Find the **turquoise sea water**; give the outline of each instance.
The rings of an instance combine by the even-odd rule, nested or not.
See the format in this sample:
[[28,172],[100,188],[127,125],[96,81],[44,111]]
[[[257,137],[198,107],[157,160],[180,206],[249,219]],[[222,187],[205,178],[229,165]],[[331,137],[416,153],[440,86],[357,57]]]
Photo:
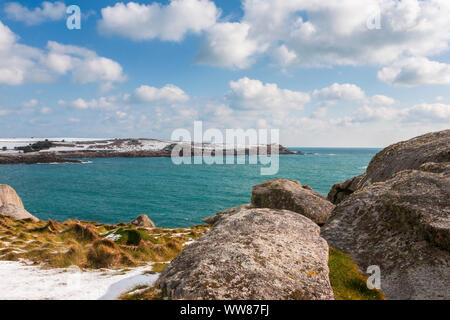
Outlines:
[[214,214],[218,211],[250,202],[252,186],[266,180],[276,178],[297,179],[326,195],[333,184],[364,172],[370,160],[379,149],[290,148],[309,153],[305,155],[280,155],[280,170],[276,176],[260,176],[260,165],[174,165],[170,158],[138,158],[92,159],[88,164],[47,164],[25,165],[0,165],[0,184],[10,184],[21,197],[27,210],[41,219],[51,218],[58,221],[63,221],[69,218],[107,223],[127,222],[139,215],[145,213],[160,227],[185,227],[200,223],[202,218]]

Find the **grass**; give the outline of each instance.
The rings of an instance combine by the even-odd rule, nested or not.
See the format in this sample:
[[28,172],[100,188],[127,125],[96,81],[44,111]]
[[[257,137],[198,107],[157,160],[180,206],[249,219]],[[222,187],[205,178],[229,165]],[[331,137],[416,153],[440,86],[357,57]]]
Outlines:
[[329,277],[334,294],[336,300],[384,300],[386,299],[382,292],[378,290],[372,290],[368,289],[366,284],[367,278],[362,275],[358,267],[348,255],[336,249],[330,247],[329,259],[329,263],[328,263],[330,271]]
[[125,224],[113,225],[105,225],[93,222],[68,221],[60,223],[51,220],[47,222],[17,221],[4,217],[0,217],[0,260],[11,260],[16,261],[23,259],[51,268],[61,268],[75,265],[81,268],[96,269],[102,268],[119,269],[141,265],[151,262],[155,262],[153,269],[156,273],[163,269],[164,263],[171,260],[184,249],[184,243],[195,240],[208,230],[209,226],[201,225],[183,229],[165,229],[161,228],[147,229],[138,229],[134,226]]

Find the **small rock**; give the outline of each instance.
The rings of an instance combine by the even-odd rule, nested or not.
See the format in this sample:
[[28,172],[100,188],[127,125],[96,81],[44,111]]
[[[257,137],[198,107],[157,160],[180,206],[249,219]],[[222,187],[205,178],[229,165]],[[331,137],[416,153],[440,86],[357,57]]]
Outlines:
[[138,227],[147,228],[155,228],[155,224],[153,222],[147,215],[144,214],[139,216],[138,217],[130,222],[130,224],[132,224]]

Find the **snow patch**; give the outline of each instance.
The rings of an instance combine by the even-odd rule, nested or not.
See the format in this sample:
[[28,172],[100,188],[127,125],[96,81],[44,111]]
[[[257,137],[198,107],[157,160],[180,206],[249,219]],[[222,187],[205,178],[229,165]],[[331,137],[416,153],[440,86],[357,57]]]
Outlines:
[[97,270],[82,271],[76,267],[55,269],[42,269],[41,267],[32,265],[26,265],[24,261],[20,262],[14,261],[0,261],[0,300],[94,300],[98,299],[105,300],[113,300],[118,298],[122,294],[142,285],[148,286],[152,286],[158,278],[159,274],[148,274],[143,272],[151,270],[151,264],[144,266],[120,271],[103,269]]

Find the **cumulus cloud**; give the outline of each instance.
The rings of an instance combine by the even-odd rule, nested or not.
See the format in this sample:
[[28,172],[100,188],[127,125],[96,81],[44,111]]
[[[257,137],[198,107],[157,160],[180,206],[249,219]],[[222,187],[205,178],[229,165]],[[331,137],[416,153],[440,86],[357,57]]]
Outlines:
[[100,57],[93,51],[80,47],[68,45],[63,45],[56,42],[49,41],[48,46],[49,53],[45,59],[45,63],[52,71],[63,74],[70,70],[72,73],[72,81],[83,84],[97,82],[121,82],[125,80],[122,68],[120,64],[110,59],[104,57]]
[[403,121],[412,122],[436,121],[437,122],[450,123],[450,105],[443,104],[439,103],[433,104],[428,104],[419,104],[401,111],[399,112],[400,116]]
[[373,106],[390,106],[394,104],[395,104],[395,99],[392,98],[384,95],[374,95],[368,99],[368,103]]
[[108,83],[121,82],[126,79],[120,64],[110,59],[98,56],[95,52],[82,47],[65,45],[51,41],[48,42],[47,47],[43,50],[18,43],[18,38],[9,28],[0,21],[0,83],[12,85],[18,85],[29,82],[41,83],[42,82],[50,82],[54,80],[59,76],[70,74],[72,81],[76,83],[84,84],[97,82],[103,84]]
[[30,9],[17,2],[11,2],[6,4],[4,9],[6,14],[8,18],[13,20],[23,22],[28,25],[37,25],[47,21],[54,21],[61,20],[65,17],[66,11],[66,5],[63,3],[58,1],[54,2],[43,1],[41,6],[30,10]]
[[450,123],[450,105],[442,104],[438,103],[434,104],[428,104],[420,104],[410,107],[401,109],[397,109],[390,107],[375,107],[365,106],[359,109],[353,114],[352,121],[355,122],[365,122],[386,121],[417,122],[421,123],[432,122],[437,122]]
[[82,98],[79,98],[69,102],[67,102],[64,100],[59,100],[58,103],[61,106],[67,106],[82,110],[93,109],[98,109],[113,110],[117,109],[121,106],[122,100],[119,96],[111,96],[109,97],[101,97],[97,99],[86,100]]
[[210,28],[207,33],[206,39],[203,43],[197,55],[196,59],[199,63],[222,67],[246,68],[254,63],[253,55],[259,52],[263,52],[265,48],[260,46],[257,41],[249,38],[249,33],[250,25],[243,23],[219,23]]
[[317,98],[323,102],[327,103],[328,105],[333,104],[339,101],[344,101],[361,100],[365,99],[365,94],[363,90],[359,87],[353,84],[343,84],[335,83],[330,86],[319,90],[314,90],[313,96]]
[[[425,57],[448,51],[450,38],[450,2],[443,0],[410,0],[406,1],[388,0],[369,0],[365,1],[353,0],[336,1],[332,0],[313,1],[309,0],[269,0],[265,1],[253,0],[243,0],[244,17],[237,22],[216,25],[209,29],[205,42],[200,50],[199,61],[213,65],[246,68],[253,64],[257,55],[264,52],[272,56],[275,62],[282,66],[310,66],[361,65],[389,65],[400,59],[407,58],[412,56]],[[373,30],[367,22],[379,12],[381,20],[381,28]],[[439,74],[444,73],[444,66],[433,66],[429,63],[429,68],[440,69]],[[439,82],[428,78],[428,82]]]
[[414,86],[428,84],[450,84],[450,64],[442,63],[434,61],[430,61],[429,59],[421,57],[411,57],[413,58],[402,59],[389,66],[383,68],[378,74],[379,79],[390,84],[404,86]]
[[143,85],[136,89],[130,99],[135,102],[142,103],[148,102],[153,103],[160,103],[164,104],[181,103],[189,101],[189,96],[183,90],[176,86],[171,84],[168,84],[162,88],[158,88],[145,85]]
[[151,4],[141,4],[134,2],[130,2],[126,4],[120,2],[115,4],[113,7],[109,6],[101,10],[102,18],[99,23],[99,27],[100,31],[108,34],[115,34],[135,40],[146,40],[158,38],[162,40],[175,41],[181,41],[187,33],[199,33],[215,24],[220,12],[212,1],[206,0],[171,0],[169,4],[165,5],[155,2]]
[[287,109],[302,110],[305,104],[310,101],[310,97],[308,93],[284,89],[280,89],[277,84],[269,83],[265,84],[258,80],[253,80],[246,77],[235,81],[231,81],[230,84],[231,91],[226,96],[226,98],[229,102],[231,107],[236,109],[259,110],[271,109],[274,110],[285,110]]

